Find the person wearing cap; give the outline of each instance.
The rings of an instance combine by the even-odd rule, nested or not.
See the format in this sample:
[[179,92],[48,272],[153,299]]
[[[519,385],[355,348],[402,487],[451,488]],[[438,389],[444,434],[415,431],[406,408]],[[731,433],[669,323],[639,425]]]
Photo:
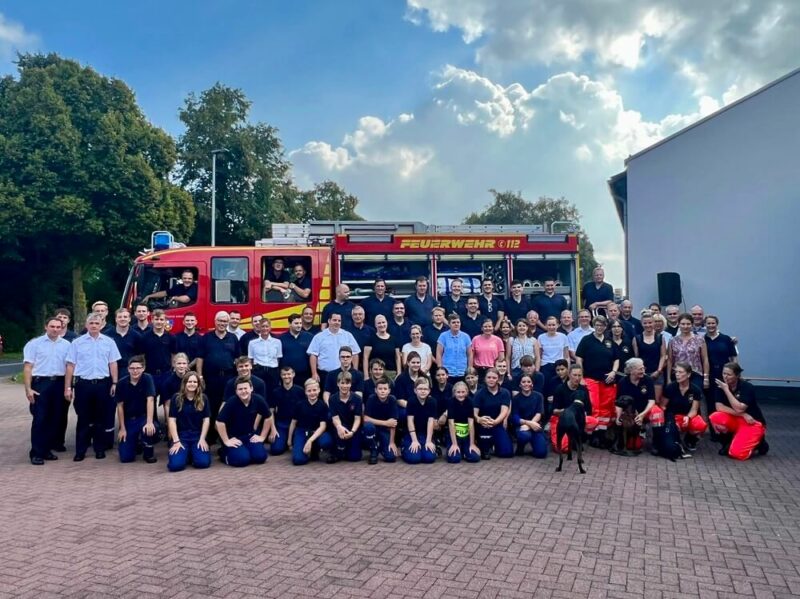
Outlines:
[[23,350],[23,377],[26,397],[29,403],[29,409],[32,415],[30,460],[33,465],[43,465],[45,460],[56,460],[57,456],[52,451],[57,448],[58,427],[63,394],[66,361],[71,343],[62,337],[62,321],[53,315],[45,323],[44,334],[27,342]]

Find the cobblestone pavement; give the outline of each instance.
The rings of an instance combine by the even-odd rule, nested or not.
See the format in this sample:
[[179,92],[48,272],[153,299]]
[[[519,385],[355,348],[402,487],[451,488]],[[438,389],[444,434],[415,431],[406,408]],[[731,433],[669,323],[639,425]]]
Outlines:
[[695,459],[674,463],[647,455],[627,459],[596,450],[587,451],[588,474],[580,477],[574,462],[557,475],[554,455],[541,462],[528,457],[472,464],[423,466],[314,463],[294,468],[287,457],[270,458],[266,465],[236,470],[216,461],[208,471],[166,472],[166,447],[158,447],[158,464],[119,464],[115,450],[105,459],[72,463],[70,452],[40,468],[27,461],[30,416],[20,386],[1,383],[0,394],[0,596],[61,597],[503,597],[787,597],[800,592],[800,465],[797,446],[800,405],[768,405],[770,455],[740,464],[717,455],[716,447],[702,441]]

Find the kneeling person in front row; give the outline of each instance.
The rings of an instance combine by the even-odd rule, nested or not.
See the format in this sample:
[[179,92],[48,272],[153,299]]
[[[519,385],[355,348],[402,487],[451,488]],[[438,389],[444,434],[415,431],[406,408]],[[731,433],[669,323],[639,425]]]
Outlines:
[[547,439],[543,429],[542,423],[544,407],[544,399],[542,394],[534,390],[533,377],[524,373],[520,378],[519,382],[520,392],[512,399],[511,422],[515,429],[517,441],[517,448],[516,455],[524,455],[526,446],[530,444],[533,456],[540,459],[547,458]]
[[430,396],[431,386],[429,379],[425,376],[421,376],[415,381],[414,394],[407,400],[407,418],[408,432],[404,440],[402,454],[403,460],[410,464],[433,463],[436,459],[436,448],[433,438],[434,422],[437,416],[436,401]]
[[182,377],[179,391],[171,398],[168,425],[169,437],[172,441],[168,457],[168,469],[173,472],[184,470],[188,461],[196,468],[201,469],[208,468],[211,463],[211,457],[206,439],[210,425],[210,407],[208,399],[204,394],[199,376],[196,372],[189,372]]
[[221,456],[228,465],[242,467],[252,464],[263,464],[267,459],[267,451],[264,444],[273,426],[272,414],[266,401],[263,397],[254,394],[250,378],[239,377],[235,384],[235,396],[227,399],[217,417],[216,428],[222,443]]
[[154,423],[155,415],[155,384],[152,376],[144,372],[144,356],[136,356],[129,359],[128,366],[129,375],[120,379],[115,395],[119,425],[119,457],[121,462],[126,463],[135,461],[137,447],[141,441],[143,448],[143,457],[146,463],[154,463],[158,460],[154,455],[154,444],[158,442],[157,428]]
[[446,414],[449,432],[447,455],[446,459],[448,463],[460,463],[462,459],[471,463],[479,462],[481,458],[479,449],[475,443],[475,422],[472,401],[469,396],[469,391],[466,383],[459,381],[453,385],[451,398],[447,405]]
[[391,393],[391,384],[388,378],[381,376],[375,381],[375,393],[369,396],[366,402],[363,427],[365,444],[370,451],[369,465],[377,464],[379,452],[383,457],[385,462],[394,463],[400,452],[395,442],[396,429],[399,417],[399,410],[396,399]]
[[331,418],[333,443],[332,450],[328,459],[328,463],[334,463],[341,459],[356,462],[362,459],[361,434],[360,430],[363,412],[363,404],[360,397],[351,391],[353,380],[351,372],[341,371],[337,376],[337,382],[338,392],[332,394],[328,401]]
[[314,378],[306,380],[304,387],[305,398],[296,404],[288,435],[292,455],[292,461],[294,465],[305,465],[312,459],[318,459],[320,449],[328,451],[332,448],[332,437],[327,431],[327,422],[329,418],[328,408],[320,397],[321,391],[320,385]]
[[485,386],[476,391],[473,400],[474,414],[477,425],[478,439],[482,459],[490,459],[492,448],[497,457],[508,458],[513,457],[513,448],[510,436],[506,429],[506,421],[510,414],[511,394],[500,386],[499,375],[498,371],[492,367],[487,370],[484,381]]

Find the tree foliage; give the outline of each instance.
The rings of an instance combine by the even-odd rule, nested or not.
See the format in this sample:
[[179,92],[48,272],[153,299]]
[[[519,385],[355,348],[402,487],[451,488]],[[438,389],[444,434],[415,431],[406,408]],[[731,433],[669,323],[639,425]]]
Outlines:
[[579,242],[579,254],[581,269],[581,281],[591,281],[591,273],[597,265],[592,244],[588,236],[580,225],[580,214],[577,208],[562,197],[558,198],[541,197],[535,202],[525,200],[519,192],[500,192],[490,189],[495,201],[480,213],[472,213],[464,220],[464,224],[493,224],[546,225],[548,232],[552,222],[567,221],[576,225]]
[[30,316],[39,316],[54,301],[63,301],[63,290],[74,278],[73,298],[83,296],[81,270],[97,264],[110,265],[125,263],[149,240],[150,230],[165,228],[187,237],[194,229],[194,209],[190,196],[168,181],[177,156],[173,139],[147,121],[135,101],[134,94],[122,81],[100,75],[92,69],[54,55],[20,55],[18,62],[18,79],[7,75],[0,82],[0,257],[35,275],[23,289],[33,301]]

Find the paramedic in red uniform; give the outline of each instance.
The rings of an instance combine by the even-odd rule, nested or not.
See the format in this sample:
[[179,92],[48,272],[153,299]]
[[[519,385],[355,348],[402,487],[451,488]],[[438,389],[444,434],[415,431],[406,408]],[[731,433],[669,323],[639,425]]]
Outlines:
[[616,396],[616,374],[619,368],[619,359],[613,341],[605,337],[607,322],[606,317],[596,316],[592,322],[594,329],[592,333],[582,338],[576,350],[577,363],[583,368],[584,380],[591,401],[593,414],[598,417],[598,426],[590,444],[595,447],[600,446],[602,436],[616,416],[615,400]]
[[716,379],[718,390],[716,405],[716,410],[709,418],[713,427],[723,440],[723,446],[719,453],[737,460],[747,460],[755,450],[761,455],[768,453],[769,447],[765,439],[766,421],[756,400],[755,389],[751,383],[741,379],[742,368],[738,363],[730,362],[723,367],[722,380]]

